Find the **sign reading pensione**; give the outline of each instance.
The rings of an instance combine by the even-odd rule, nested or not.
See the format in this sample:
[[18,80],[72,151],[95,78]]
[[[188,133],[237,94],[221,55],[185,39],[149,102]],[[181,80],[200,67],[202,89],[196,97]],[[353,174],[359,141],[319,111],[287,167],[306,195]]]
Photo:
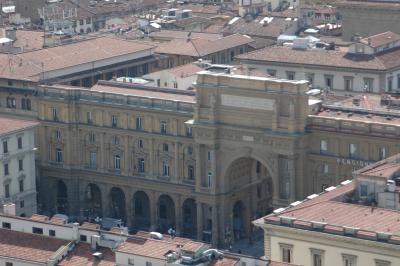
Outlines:
[[363,167],[367,166],[371,164],[372,164],[372,162],[357,160],[345,158],[337,158],[336,160],[338,164],[343,165],[349,165]]
[[222,94],[221,97],[221,104],[225,106],[251,109],[255,109],[271,111],[275,108],[274,107],[275,100],[271,99],[264,99],[260,98],[248,97],[232,95]]

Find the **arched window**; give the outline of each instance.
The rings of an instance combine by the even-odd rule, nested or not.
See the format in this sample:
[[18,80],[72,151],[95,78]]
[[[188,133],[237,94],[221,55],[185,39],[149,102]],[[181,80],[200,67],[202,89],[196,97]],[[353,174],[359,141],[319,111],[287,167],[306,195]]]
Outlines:
[[95,141],[95,136],[94,132],[90,132],[89,135],[89,139],[90,143],[94,143]]
[[140,173],[144,173],[145,171],[145,162],[144,158],[139,158],[138,161],[138,172]]
[[164,152],[168,152],[169,151],[169,147],[168,144],[164,143],[163,146],[163,150]]
[[61,148],[57,148],[56,151],[56,162],[61,162],[63,161],[62,150]]

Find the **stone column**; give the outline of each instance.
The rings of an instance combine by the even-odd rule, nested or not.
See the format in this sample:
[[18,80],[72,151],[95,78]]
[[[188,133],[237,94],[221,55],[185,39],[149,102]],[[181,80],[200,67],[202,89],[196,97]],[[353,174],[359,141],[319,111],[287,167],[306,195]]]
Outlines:
[[212,236],[211,243],[213,247],[217,247],[219,238],[218,232],[219,234],[218,225],[219,227],[218,211],[218,207],[215,203],[212,208]]
[[154,168],[154,160],[155,162],[154,155],[154,139],[150,139],[149,152],[149,175],[153,178],[155,177]]
[[201,156],[200,152],[201,146],[202,145],[196,144],[194,148],[195,150],[196,167],[195,172],[195,189],[196,191],[200,191],[202,186],[202,181]]
[[197,240],[202,241],[203,239],[203,204],[200,202],[196,202],[197,222]]
[[263,229],[264,231],[264,254],[267,259],[271,259],[271,237],[268,229]]
[[123,175],[127,175],[126,176],[130,175],[130,159],[129,144],[130,137],[127,135],[125,136],[124,145],[124,162]]
[[107,169],[106,162],[106,156],[105,139],[105,133],[100,133],[100,148],[99,165],[99,170],[105,171]]
[[180,182],[181,176],[180,177],[179,166],[179,149],[180,143],[176,142],[175,144],[174,155],[174,172],[175,178],[177,182]]
[[103,185],[104,186],[99,186],[101,190],[102,212],[103,216],[104,217],[109,217],[110,213],[110,187]]
[[126,226],[133,226],[133,212],[133,196],[135,192],[133,189],[130,188],[125,191],[124,191],[126,195],[125,194],[126,206]]
[[150,205],[150,230],[153,231],[157,228],[157,210],[158,206],[157,201],[157,196],[154,190],[149,193]]
[[175,217],[176,231],[177,235],[180,235],[182,231],[182,200],[180,195],[179,194],[176,198],[175,206]]

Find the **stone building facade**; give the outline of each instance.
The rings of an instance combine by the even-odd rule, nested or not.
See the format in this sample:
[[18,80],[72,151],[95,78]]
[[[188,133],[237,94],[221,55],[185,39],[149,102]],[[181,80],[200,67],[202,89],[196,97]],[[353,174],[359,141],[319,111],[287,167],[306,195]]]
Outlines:
[[6,107],[7,92],[2,92],[0,99],[1,112],[10,115],[37,118],[41,123],[37,137],[39,149],[37,160],[40,194],[39,211],[50,214],[62,213],[81,218],[109,217],[122,218],[130,228],[165,231],[171,226],[175,226],[179,234],[223,245],[249,235],[252,229],[250,221],[267,213],[273,208],[283,206],[342,181],[350,176],[353,170],[385,157],[399,152],[398,139],[400,134],[397,125],[398,110],[379,109],[380,96],[372,95],[358,101],[359,106],[353,105],[353,98],[335,105],[328,100],[310,106],[307,82],[206,72],[200,72],[196,84],[196,92],[140,86],[136,84],[102,81],[91,88],[39,85],[32,94],[20,93],[22,97],[32,99],[30,110]]

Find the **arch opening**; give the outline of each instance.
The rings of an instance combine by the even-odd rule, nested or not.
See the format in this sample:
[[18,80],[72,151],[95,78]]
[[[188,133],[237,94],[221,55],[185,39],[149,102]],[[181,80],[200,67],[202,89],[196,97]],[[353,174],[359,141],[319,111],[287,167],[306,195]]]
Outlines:
[[124,221],[126,221],[126,214],[125,195],[121,188],[112,187],[110,194],[111,198],[111,217],[116,219],[120,219]]
[[196,203],[194,199],[186,199],[183,204],[182,207],[182,227],[182,235],[186,237],[195,238],[197,235],[197,210]]
[[102,196],[100,188],[95,184],[90,183],[86,188],[85,193],[86,210],[85,208],[85,216],[91,218],[89,219],[94,219],[97,217],[103,217],[102,206]]
[[151,222],[150,219],[150,200],[146,193],[142,191],[139,191],[134,194],[133,200],[134,202],[134,225],[136,229],[145,230],[149,230]]
[[163,233],[167,232],[169,228],[174,227],[175,227],[175,206],[174,202],[170,196],[166,195],[162,195],[159,197],[158,204],[158,228],[159,232]]
[[65,214],[68,215],[68,190],[66,185],[63,181],[59,180],[57,183],[57,189],[56,208],[56,212],[61,214]]

